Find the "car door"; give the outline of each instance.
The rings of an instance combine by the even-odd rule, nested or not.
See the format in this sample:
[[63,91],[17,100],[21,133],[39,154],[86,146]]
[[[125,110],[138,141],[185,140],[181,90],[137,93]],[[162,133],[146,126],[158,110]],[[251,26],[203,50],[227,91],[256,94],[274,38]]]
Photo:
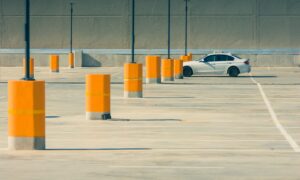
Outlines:
[[227,55],[224,55],[220,54],[222,55],[216,55],[215,61],[213,65],[214,67],[214,69],[216,74],[224,74],[224,73],[227,69],[228,64],[228,60],[231,58]]
[[215,55],[210,55],[208,56],[203,59],[199,61],[198,62],[195,67],[197,74],[210,74],[215,72],[213,64],[215,60]]

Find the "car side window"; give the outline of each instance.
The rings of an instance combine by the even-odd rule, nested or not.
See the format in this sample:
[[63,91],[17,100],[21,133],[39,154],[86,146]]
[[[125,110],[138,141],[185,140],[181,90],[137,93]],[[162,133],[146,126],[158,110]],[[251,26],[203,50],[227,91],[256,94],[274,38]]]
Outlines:
[[217,55],[215,61],[219,61],[217,62],[224,61],[233,61],[234,59],[234,57],[226,55]]
[[216,61],[227,61],[227,55],[218,55],[217,54],[215,62]]
[[227,61],[234,61],[234,57],[230,56],[227,56]]
[[215,55],[210,55],[212,56],[208,56],[205,58],[204,59],[205,62],[211,62],[215,61]]

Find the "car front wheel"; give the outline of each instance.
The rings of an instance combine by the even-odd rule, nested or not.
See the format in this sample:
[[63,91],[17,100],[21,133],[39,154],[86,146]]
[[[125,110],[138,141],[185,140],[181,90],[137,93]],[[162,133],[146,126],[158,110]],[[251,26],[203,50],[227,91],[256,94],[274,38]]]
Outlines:
[[193,75],[193,71],[191,67],[185,66],[183,69],[183,73],[184,77],[191,77]]
[[230,69],[229,67],[228,73],[230,77],[238,77],[238,76],[240,73],[239,69],[236,67],[231,67]]

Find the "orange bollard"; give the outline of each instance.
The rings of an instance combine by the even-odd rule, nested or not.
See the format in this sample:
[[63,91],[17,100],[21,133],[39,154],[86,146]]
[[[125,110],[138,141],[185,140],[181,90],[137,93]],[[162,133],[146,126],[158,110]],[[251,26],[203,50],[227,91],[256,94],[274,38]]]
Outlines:
[[174,60],[172,59],[163,59],[162,62],[162,81],[174,81]]
[[8,148],[11,150],[45,150],[45,81],[32,81],[16,80],[12,80],[8,82]]
[[69,53],[69,57],[68,55],[69,61],[69,68],[71,68],[71,69],[75,67],[74,62],[74,53]]
[[129,63],[124,65],[124,97],[127,98],[142,98],[143,96],[143,78],[142,80],[143,74],[143,68],[142,64]]
[[189,59],[191,62],[193,60],[193,56],[192,53],[188,53]]
[[149,84],[160,84],[161,82],[161,61],[159,56],[146,56],[146,70],[147,68],[146,77],[146,83]]
[[[30,58],[30,78],[34,78],[34,59],[32,58]],[[23,65],[24,69],[23,67],[23,72],[25,75],[26,71],[26,60],[27,59],[23,58]]]
[[57,55],[51,55],[50,58],[50,68],[51,72],[59,72],[59,56]]
[[181,56],[180,59],[184,61],[182,62],[186,62],[191,61],[190,58],[190,56]]
[[87,120],[104,120],[111,119],[110,108],[111,99],[110,92],[110,75],[102,74],[91,74],[86,76],[86,116]]
[[175,61],[174,59],[174,77],[177,79],[183,79],[183,60],[176,59]]

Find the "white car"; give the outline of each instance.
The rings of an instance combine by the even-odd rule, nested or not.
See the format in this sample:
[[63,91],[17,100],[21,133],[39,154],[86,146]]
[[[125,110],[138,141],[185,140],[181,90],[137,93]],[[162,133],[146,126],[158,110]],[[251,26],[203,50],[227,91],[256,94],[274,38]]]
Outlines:
[[250,62],[249,59],[243,59],[237,56],[230,53],[216,53],[214,54],[210,54],[203,58],[199,60],[189,61],[184,63],[183,66],[183,75],[186,77],[190,77],[193,75],[207,75],[212,74],[223,75],[227,75],[227,74],[232,77],[237,77],[239,74],[244,73],[249,73],[251,70]]

